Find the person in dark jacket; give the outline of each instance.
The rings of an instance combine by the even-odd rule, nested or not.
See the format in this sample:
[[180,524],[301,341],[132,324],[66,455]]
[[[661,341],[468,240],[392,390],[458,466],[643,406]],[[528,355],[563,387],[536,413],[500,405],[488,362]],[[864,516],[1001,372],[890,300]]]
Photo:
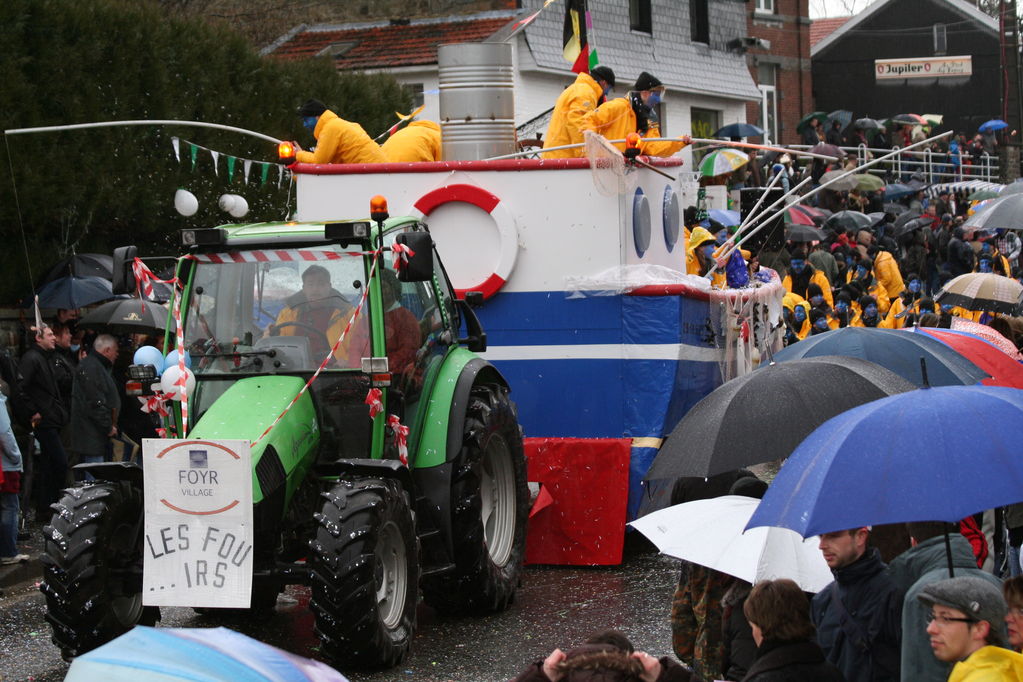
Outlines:
[[808,617],[808,603],[805,595],[794,581],[786,579],[763,581],[754,586],[743,607],[744,613],[750,624],[757,649],[756,659],[743,679],[748,682],[844,682],[845,678],[839,670],[825,659],[824,652],[813,640],[814,628]]
[[71,429],[74,434],[73,451],[80,463],[95,463],[104,461],[109,447],[109,439],[117,433],[117,415],[120,408],[120,396],[111,372],[119,351],[118,341],[112,335],[100,334],[93,343],[93,351],[81,360],[75,372],[72,393],[71,416]]
[[18,398],[25,413],[31,415],[28,420],[40,447],[39,469],[36,473],[37,506],[38,518],[49,518],[49,505],[57,501],[65,484],[67,473],[67,456],[62,444],[60,434],[61,429],[68,421],[68,409],[61,399],[55,375],[53,356],[56,340],[52,329],[44,324],[35,331],[35,343],[23,354],[19,366],[20,376]]
[[951,557],[955,576],[975,576],[988,581],[1001,588],[1001,581],[993,575],[978,569],[969,543],[954,525],[937,522],[905,523],[913,546],[895,558],[889,565],[889,574],[898,589],[905,592],[901,625],[903,634],[900,669],[904,679],[922,682],[945,682],[951,670],[951,664],[937,659],[933,654],[929,636],[926,631],[930,609],[916,598],[926,586],[949,577],[948,560],[945,544],[945,531],[949,532]]
[[817,629],[817,642],[823,650],[827,660],[839,668],[849,682],[879,682],[900,679],[899,668],[901,649],[901,622],[903,595],[889,576],[877,550],[868,546],[869,528],[862,528],[820,534],[820,548],[836,579],[812,599],[811,618]]
[[964,229],[958,226],[952,230],[952,237],[947,244],[947,267],[949,274],[953,277],[973,271],[975,264],[975,253],[973,249],[964,239]]

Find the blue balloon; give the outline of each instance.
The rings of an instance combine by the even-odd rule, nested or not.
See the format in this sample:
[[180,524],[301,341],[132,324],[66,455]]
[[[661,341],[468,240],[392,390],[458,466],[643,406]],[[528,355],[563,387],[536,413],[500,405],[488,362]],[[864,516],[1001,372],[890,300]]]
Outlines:
[[163,369],[164,365],[164,360],[163,353],[157,348],[153,346],[142,346],[136,350],[133,359],[133,363],[137,365],[152,365],[159,371]]
[[[178,362],[178,353],[176,349],[167,354],[163,369],[165,369],[173,366],[177,366]],[[191,357],[189,352],[185,350],[184,357],[185,367],[191,369],[192,363]]]

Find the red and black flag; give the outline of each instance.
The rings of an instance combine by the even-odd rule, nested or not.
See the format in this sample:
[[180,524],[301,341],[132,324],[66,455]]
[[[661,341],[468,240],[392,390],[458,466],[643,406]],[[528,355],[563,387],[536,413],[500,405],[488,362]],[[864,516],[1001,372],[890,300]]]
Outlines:
[[591,44],[592,38],[592,23],[586,4],[586,0],[566,0],[566,12],[563,33],[563,55],[565,59],[573,64],[571,71],[579,73],[588,72],[590,68],[598,63],[595,46]]

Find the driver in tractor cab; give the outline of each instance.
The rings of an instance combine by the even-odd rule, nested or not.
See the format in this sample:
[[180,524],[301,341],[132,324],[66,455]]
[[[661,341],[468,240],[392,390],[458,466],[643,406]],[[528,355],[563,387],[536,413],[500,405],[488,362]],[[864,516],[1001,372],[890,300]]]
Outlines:
[[[352,312],[352,307],[332,285],[329,271],[321,265],[311,265],[302,274],[302,289],[286,299],[285,306],[280,312],[275,322],[268,330],[269,335],[304,336],[309,339],[311,354],[317,364],[329,351],[340,335]],[[347,358],[347,342],[340,347],[335,355],[339,360]]]

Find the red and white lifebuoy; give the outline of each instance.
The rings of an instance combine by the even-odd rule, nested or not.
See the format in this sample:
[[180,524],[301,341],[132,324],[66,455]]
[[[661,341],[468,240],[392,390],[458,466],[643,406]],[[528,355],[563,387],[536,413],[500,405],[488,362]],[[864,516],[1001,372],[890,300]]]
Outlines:
[[467,203],[476,206],[492,216],[497,228],[500,242],[499,256],[494,271],[484,281],[474,286],[455,289],[456,295],[461,299],[467,291],[480,291],[485,299],[489,299],[506,283],[514,268],[518,252],[518,233],[514,218],[507,206],[499,197],[479,187],[466,184],[451,184],[429,192],[418,199],[413,206],[426,217],[440,206],[454,202]]

